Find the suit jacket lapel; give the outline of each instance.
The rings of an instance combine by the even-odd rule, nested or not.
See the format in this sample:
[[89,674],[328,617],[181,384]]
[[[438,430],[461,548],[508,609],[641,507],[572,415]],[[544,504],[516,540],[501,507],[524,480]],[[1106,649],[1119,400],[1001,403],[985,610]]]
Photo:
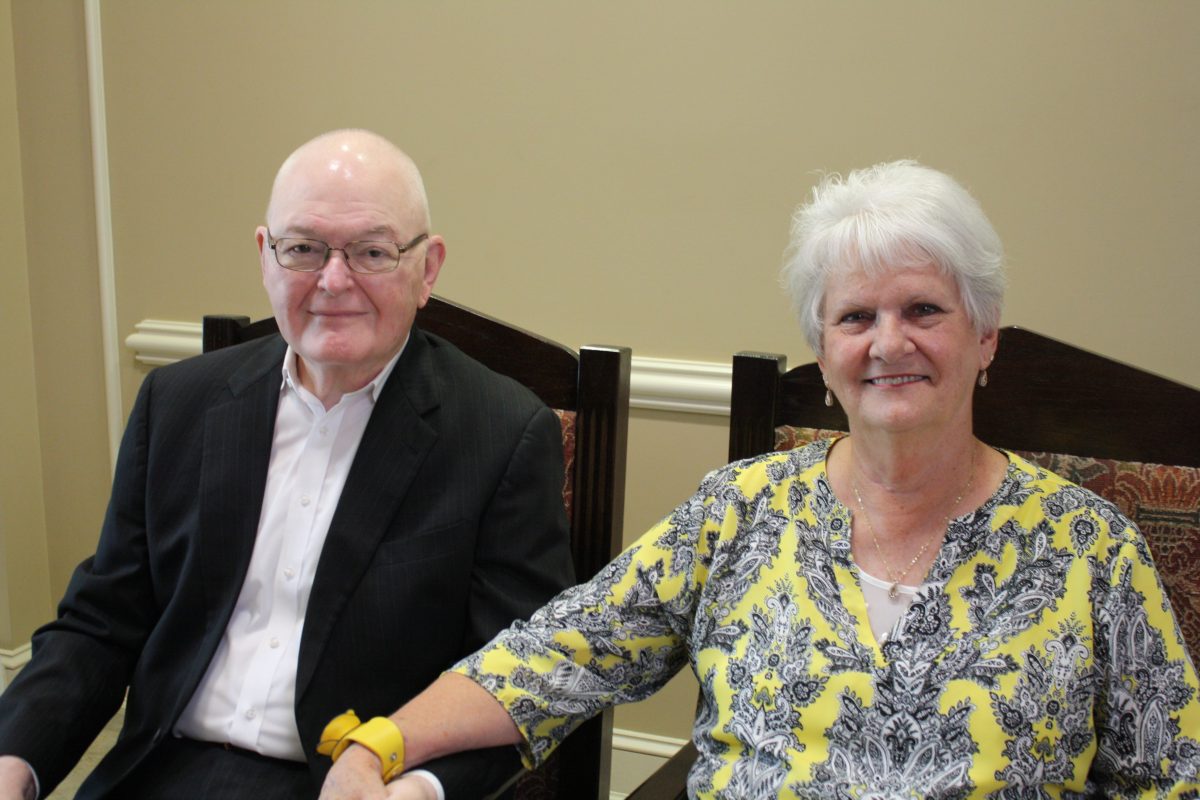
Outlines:
[[338,617],[372,559],[379,544],[401,504],[412,481],[438,435],[426,417],[439,403],[429,346],[421,333],[414,330],[402,355],[379,396],[354,459],[322,549],[306,611],[298,667],[296,697],[298,702],[306,689]]
[[[230,400],[211,406],[205,414],[203,456],[198,488],[199,506],[199,547],[209,634],[204,643],[215,647],[239,593],[251,558],[264,495],[281,380],[280,370],[286,345],[277,338],[274,344],[263,347],[232,375],[228,384]],[[196,661],[207,665],[208,657]]]

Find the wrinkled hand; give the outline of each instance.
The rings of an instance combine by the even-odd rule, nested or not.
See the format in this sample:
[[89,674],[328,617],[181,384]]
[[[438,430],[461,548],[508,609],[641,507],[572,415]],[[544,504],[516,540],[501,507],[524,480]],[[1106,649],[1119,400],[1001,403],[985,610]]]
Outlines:
[[35,794],[35,788],[33,778],[28,765],[22,760],[13,756],[0,756],[0,800],[34,800]]
[[381,762],[376,755],[364,747],[355,744],[347,748],[333,765],[323,784],[319,800],[386,800],[390,797],[381,779]]

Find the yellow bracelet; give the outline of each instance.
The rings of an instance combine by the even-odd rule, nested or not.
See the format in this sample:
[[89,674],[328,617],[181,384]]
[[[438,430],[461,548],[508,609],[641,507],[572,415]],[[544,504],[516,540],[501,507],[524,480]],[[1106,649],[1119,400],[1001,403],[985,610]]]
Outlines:
[[381,760],[381,777],[385,784],[404,771],[404,738],[398,727],[387,717],[375,717],[360,725],[356,714],[351,710],[334,718],[322,732],[318,746],[318,753],[330,756],[335,762],[350,744],[357,743],[371,751]]
[[333,757],[334,750],[346,735],[362,723],[352,708],[347,711],[333,718],[325,727],[322,732],[316,749],[318,754]]

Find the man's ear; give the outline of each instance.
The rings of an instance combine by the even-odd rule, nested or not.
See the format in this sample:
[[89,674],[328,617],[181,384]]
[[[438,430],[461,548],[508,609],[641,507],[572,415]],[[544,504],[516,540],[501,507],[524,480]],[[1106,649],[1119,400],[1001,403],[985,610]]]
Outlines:
[[431,235],[426,246],[423,266],[424,272],[422,277],[423,287],[420,300],[419,307],[424,307],[433,291],[434,286],[438,277],[446,255],[445,243],[441,236]]
[[263,281],[266,282],[268,267],[268,260],[271,260],[271,255],[268,254],[269,248],[267,236],[268,234],[266,226],[259,226],[256,230],[255,236],[257,245],[262,276]]

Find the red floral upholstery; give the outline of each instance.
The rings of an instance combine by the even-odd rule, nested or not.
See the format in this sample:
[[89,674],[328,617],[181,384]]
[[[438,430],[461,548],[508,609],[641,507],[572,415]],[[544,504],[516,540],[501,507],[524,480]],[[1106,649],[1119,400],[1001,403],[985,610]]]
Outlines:
[[573,476],[575,460],[576,430],[576,412],[562,409],[552,409],[559,419],[562,433],[564,464],[564,483],[562,491],[564,505],[568,520],[571,519],[573,495]]
[[[1021,456],[1093,492],[1117,506],[1123,514],[1136,523],[1149,544],[1162,580],[1195,664],[1200,664],[1200,512],[1200,468],[1129,462],[1041,452],[1019,452]],[[781,425],[776,431],[776,450],[786,450],[802,446],[818,439],[842,435],[842,432]]]
[[782,451],[799,448],[818,440],[843,436],[845,432],[841,431],[802,427],[786,426],[778,426],[775,432],[775,450]]
[[[553,800],[558,793],[560,767],[557,762],[558,756],[557,751],[543,767],[532,772],[526,772],[521,775],[511,793],[513,800]],[[573,503],[573,480],[575,461],[576,439],[576,412],[554,408],[553,411],[559,420],[562,434],[564,466],[564,481],[562,494],[567,520],[571,519]]]

